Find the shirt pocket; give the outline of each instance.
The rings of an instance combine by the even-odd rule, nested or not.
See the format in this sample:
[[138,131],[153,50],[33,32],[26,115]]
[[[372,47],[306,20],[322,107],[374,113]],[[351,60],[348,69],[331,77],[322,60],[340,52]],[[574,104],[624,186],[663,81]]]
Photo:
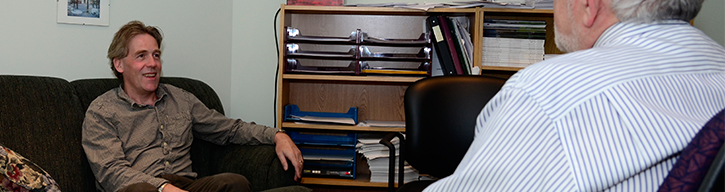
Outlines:
[[170,137],[170,140],[175,142],[182,141],[186,141],[190,142],[193,138],[191,131],[191,119],[189,114],[175,114],[167,116],[167,123],[166,130]]

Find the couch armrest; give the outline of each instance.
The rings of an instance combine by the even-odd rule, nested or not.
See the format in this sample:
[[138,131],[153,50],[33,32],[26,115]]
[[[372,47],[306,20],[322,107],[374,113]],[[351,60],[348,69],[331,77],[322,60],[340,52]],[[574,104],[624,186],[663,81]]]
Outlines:
[[250,182],[252,191],[257,191],[279,187],[300,184],[294,180],[294,169],[288,160],[289,169],[286,171],[283,170],[281,163],[275,152],[275,147],[272,145],[257,145],[253,146],[243,145],[228,145],[218,152],[218,173],[227,172],[243,174]]

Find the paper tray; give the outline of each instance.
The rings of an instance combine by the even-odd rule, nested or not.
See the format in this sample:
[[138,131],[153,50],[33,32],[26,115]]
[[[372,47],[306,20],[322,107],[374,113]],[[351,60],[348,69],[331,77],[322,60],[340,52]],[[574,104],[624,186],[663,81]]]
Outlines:
[[352,74],[359,75],[359,67],[358,62],[346,60],[321,60],[298,58],[295,59],[289,58],[286,59],[285,70],[286,72],[299,73],[308,73],[331,74]]
[[[323,123],[348,124],[355,125],[358,123],[358,111],[356,107],[351,107],[347,113],[318,112],[314,112],[300,111],[299,106],[292,104],[288,104],[284,109],[285,121],[301,121]],[[344,121],[349,119],[353,120],[349,123],[345,123]],[[309,117],[316,120],[305,119],[304,117]]]
[[308,43],[323,44],[347,44],[351,45],[358,44],[374,45],[397,46],[423,46],[430,43],[430,39],[428,33],[423,33],[416,39],[398,39],[374,37],[369,36],[366,32],[362,32],[361,28],[351,32],[350,36],[346,37],[313,36],[302,35],[300,30],[296,28],[291,28],[287,27],[285,39],[288,42]]
[[301,147],[300,150],[305,161],[303,173],[311,175],[322,176],[344,177],[347,178],[355,178],[356,164],[356,153],[355,148],[337,149],[329,149],[309,148]]
[[329,167],[324,167],[309,165],[305,165],[303,169],[303,174],[313,176],[325,177],[346,178],[355,179],[356,174],[355,171],[355,167],[351,168]]
[[331,149],[321,149],[307,148],[301,147],[300,150],[303,156],[303,160],[316,160],[335,161],[350,162],[354,162],[356,154],[355,148],[348,148],[343,150]]
[[286,44],[285,48],[285,56],[289,58],[304,58],[327,59],[356,60],[380,60],[403,61],[426,61],[431,59],[431,49],[427,47],[423,47],[415,53],[397,53],[377,52],[371,51],[368,46],[362,46],[352,47],[345,51],[304,51],[299,44],[290,43],[292,44]]
[[355,133],[346,133],[332,134],[326,133],[308,132],[288,131],[287,133],[294,142],[295,144],[318,145],[325,145],[340,146],[355,147],[357,141],[357,137]]

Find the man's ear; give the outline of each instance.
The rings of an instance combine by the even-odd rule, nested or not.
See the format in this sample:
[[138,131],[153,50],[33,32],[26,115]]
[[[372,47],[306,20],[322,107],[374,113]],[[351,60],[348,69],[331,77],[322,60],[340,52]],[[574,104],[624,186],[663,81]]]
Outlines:
[[122,62],[121,59],[115,58],[113,60],[114,69],[115,68],[117,72],[122,73],[123,73],[124,69],[123,71],[123,66],[121,62]]
[[602,0],[580,0],[582,1],[580,5],[581,5],[584,10],[583,9],[582,23],[585,27],[589,28],[593,26],[595,21],[599,15],[602,7]]

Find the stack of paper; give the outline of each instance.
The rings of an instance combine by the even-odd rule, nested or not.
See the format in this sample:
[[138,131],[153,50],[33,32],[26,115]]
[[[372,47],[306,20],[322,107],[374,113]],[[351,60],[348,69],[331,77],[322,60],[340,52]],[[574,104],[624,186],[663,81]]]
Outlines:
[[542,61],[545,53],[544,48],[546,33],[546,21],[540,21],[506,20],[486,19],[484,23],[483,54],[482,65],[487,66],[520,67],[526,67],[534,63]]
[[526,0],[526,4],[532,6],[536,9],[553,9],[553,0]]
[[[367,160],[371,175],[370,182],[388,182],[389,170],[389,148],[378,142],[383,138],[358,138],[357,152],[362,154]],[[417,171],[405,163],[404,168],[404,182],[406,183],[412,181],[418,180],[419,175]],[[397,155],[399,155],[399,141],[397,137],[390,142],[395,145],[396,151],[396,167],[395,182],[397,183],[398,179],[398,175],[397,173],[399,164],[398,163]]]

